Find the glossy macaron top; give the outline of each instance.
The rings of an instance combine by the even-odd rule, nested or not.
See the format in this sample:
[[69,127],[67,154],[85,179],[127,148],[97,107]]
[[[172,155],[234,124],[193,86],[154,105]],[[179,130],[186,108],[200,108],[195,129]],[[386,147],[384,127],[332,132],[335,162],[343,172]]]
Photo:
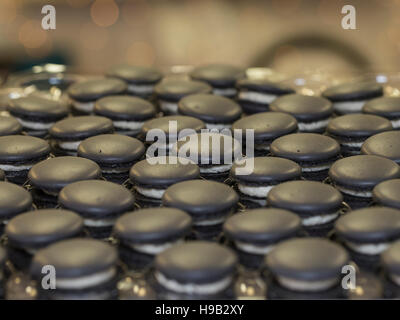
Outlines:
[[396,241],[396,242],[392,244],[389,248],[382,253],[381,257],[382,263],[384,267],[389,273],[394,273],[392,274],[399,275],[400,273],[400,241]]
[[72,211],[55,209],[41,209],[43,210],[32,211],[21,214],[11,219],[7,225],[5,231],[10,245],[25,248],[39,248],[44,247],[54,242],[80,235],[83,230],[83,219],[78,215]]
[[120,94],[124,93],[127,89],[127,84],[123,81],[118,79],[108,78],[103,78],[101,79],[94,79],[81,81],[73,83],[67,90],[68,95],[73,99],[79,101],[92,101],[108,95]]
[[357,188],[372,188],[377,184],[383,181],[400,177],[400,167],[393,161],[382,157],[371,155],[357,155],[337,160],[331,167],[329,171],[329,175],[333,183],[335,184]]
[[127,136],[116,134],[104,134],[101,135],[90,137],[81,142],[78,148],[78,156],[92,160],[99,163],[112,164],[131,162],[135,161],[141,158],[145,152],[145,148],[142,142],[137,139]]
[[383,95],[383,88],[380,84],[373,82],[353,82],[351,83],[345,83],[333,86],[323,91],[322,96],[334,102],[347,101],[356,101],[375,98]]
[[310,238],[300,238],[287,240],[279,244],[270,252],[266,258],[266,264],[273,274],[279,276],[308,281],[315,281],[339,277],[343,266],[348,263],[349,257],[345,249],[337,244],[326,239],[315,237]]
[[361,148],[361,153],[365,155],[375,155],[387,158],[392,160],[398,163],[400,162],[400,131],[389,131],[387,132],[383,132],[370,137],[364,142]]
[[312,181],[287,181],[276,186],[267,194],[267,202],[269,206],[289,210],[302,215],[315,215],[327,213],[336,212],[340,209],[343,200],[343,196],[338,190],[331,186],[320,182]]
[[114,120],[127,120],[144,121],[150,119],[156,115],[156,109],[154,105],[148,101],[141,98],[125,95],[115,95],[102,98],[96,101],[94,109],[94,113],[101,116],[108,117]]
[[188,181],[180,182],[169,187],[165,192],[162,199],[164,206],[178,208],[191,214],[198,215],[214,213],[231,210],[238,202],[239,198],[236,192],[228,186],[220,182],[201,180],[190,180]]
[[158,98],[162,100],[173,101],[177,101],[187,95],[199,93],[210,93],[212,89],[210,86],[205,83],[200,81],[182,80],[174,80],[165,80],[161,82],[155,86],[154,90]]
[[39,159],[47,157],[50,153],[50,147],[48,143],[44,140],[36,137],[20,135],[12,135],[8,136],[4,136],[0,137],[0,160],[2,163],[13,162],[22,162],[32,160]]
[[133,210],[135,200],[133,195],[129,190],[122,186],[111,182],[99,180],[85,180],[72,183],[63,188],[59,193],[58,200],[61,206],[65,208],[76,212],[83,216],[95,216],[104,217],[118,215]]
[[105,117],[99,116],[79,116],[75,117],[69,117],[65,119],[61,120],[57,122],[50,128],[49,132],[51,136],[56,139],[74,140],[75,139],[84,139],[91,136],[113,132],[113,124],[111,120]]
[[245,211],[245,212],[236,214],[228,218],[225,222],[223,227],[224,233],[226,236],[235,241],[242,241],[242,242],[259,244],[276,242],[296,235],[301,229],[301,219],[292,212],[280,209],[270,208],[260,208]]
[[0,181],[0,218],[4,219],[8,219],[14,216],[23,212],[30,210],[32,206],[32,197],[30,193],[24,188],[15,184],[7,182]]
[[340,151],[340,146],[334,139],[320,134],[310,133],[294,133],[296,134],[291,134],[280,137],[273,141],[270,147],[272,154],[276,156],[290,159],[296,161],[308,161],[306,162],[326,160],[339,156]]
[[391,179],[382,182],[376,185],[373,190],[373,198],[375,202],[381,205],[400,209],[400,196],[399,198],[400,190],[400,179]]
[[163,208],[148,208],[125,214],[118,218],[114,226],[113,233],[120,241],[128,243],[162,243],[175,241],[184,237],[190,232],[192,224],[192,219],[188,214],[181,210],[173,208]]
[[194,163],[182,158],[171,156],[166,157],[157,157],[141,160],[130,168],[130,179],[133,184],[140,185],[158,187],[166,187],[178,182],[200,178],[200,172],[199,167]]
[[396,118],[400,117],[400,97],[380,97],[371,100],[364,104],[362,112],[366,113],[373,114],[389,118]]
[[220,280],[226,277],[233,276],[237,262],[237,257],[231,249],[215,243],[204,241],[192,241],[176,245],[164,251],[156,256],[154,264],[156,270],[163,274],[167,279],[172,279],[181,283],[207,283]]
[[297,120],[302,121],[311,121],[326,118],[330,116],[333,112],[332,103],[328,100],[322,97],[301,95],[302,94],[293,94],[295,93],[285,95],[276,99],[270,103],[270,111],[283,112],[288,113],[294,116]]
[[399,238],[400,236],[400,210],[386,207],[370,207],[352,211],[341,217],[335,222],[335,232],[340,238],[350,241],[365,243],[384,242]]
[[101,171],[99,166],[91,160],[77,157],[67,156],[63,156],[61,157],[50,158],[34,165],[29,171],[28,176],[30,183],[34,186],[41,189],[50,190],[57,192],[70,183],[82,180],[95,179],[101,178]]
[[106,271],[115,266],[118,260],[117,250],[109,244],[103,241],[85,238],[78,238],[74,239],[70,239],[57,242],[37,252],[34,257],[30,268],[31,274],[35,277],[43,277],[42,267],[46,265],[52,265],[56,270],[58,278],[74,278],[82,276],[88,276],[99,272]]
[[178,104],[178,112],[181,114],[194,117],[202,120],[208,123],[231,123],[240,118],[242,111],[240,106],[233,100],[225,97],[209,94],[194,94],[185,97],[180,100]]
[[237,80],[241,79],[245,77],[245,73],[243,69],[232,65],[222,64],[211,64],[207,65],[201,66],[195,68],[190,74],[192,79],[204,81],[211,84],[212,86],[221,87],[230,86],[234,86]]
[[136,66],[124,64],[116,65],[110,68],[106,72],[106,76],[118,78],[130,83],[137,84],[152,84],[156,83],[162,79],[162,73],[157,69],[152,67],[142,66]]
[[273,82],[267,79],[242,79],[237,82],[237,88],[242,91],[252,91],[265,93],[277,95],[281,95],[293,93],[295,92],[293,89],[277,82]]
[[19,122],[18,120],[11,116],[0,116],[0,136],[15,135],[20,134],[22,130],[22,126]]

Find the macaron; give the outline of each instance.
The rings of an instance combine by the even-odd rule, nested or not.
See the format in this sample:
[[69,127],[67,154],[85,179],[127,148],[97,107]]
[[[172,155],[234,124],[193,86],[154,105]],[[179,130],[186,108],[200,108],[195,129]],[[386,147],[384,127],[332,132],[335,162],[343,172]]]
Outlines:
[[11,115],[15,117],[21,124],[25,132],[29,135],[41,137],[45,137],[47,135],[48,131],[54,123],[68,116],[69,110],[67,104],[58,100],[52,100],[36,95],[29,95],[29,96],[11,100],[8,109]]
[[42,271],[43,267],[49,265],[54,267],[56,271],[56,288],[52,290],[47,290],[39,289],[39,296],[46,299],[52,299],[56,300],[60,299],[67,300],[74,299],[94,300],[115,299],[117,295],[116,284],[118,255],[116,249],[103,241],[91,239],[76,238],[60,241],[40,250],[34,256],[30,268],[30,273],[33,279],[36,279],[40,283],[47,273],[43,274]]
[[[275,139],[285,135],[298,132],[297,120],[292,116],[288,114],[279,112],[263,112],[241,118],[232,124],[232,129],[235,135],[241,132],[242,136],[242,143],[246,150],[244,153],[248,156],[252,156],[248,154],[252,152],[256,155],[267,155],[270,149],[270,145]],[[251,136],[246,137],[248,130],[253,132],[254,136],[254,140],[249,138]]]
[[279,83],[270,81],[266,79],[242,79],[237,82],[236,86],[238,90],[238,94],[237,99],[243,110],[246,114],[250,114],[262,112],[269,111],[269,106],[272,101],[281,96],[288,94],[295,93],[293,89]]
[[322,97],[301,95],[302,94],[288,94],[278,98],[270,103],[270,111],[283,112],[290,114],[296,118],[298,125],[299,132],[311,132],[320,133],[324,132],[333,113],[332,103],[328,100]]
[[384,270],[386,275],[396,286],[400,286],[400,241],[397,241],[391,245],[384,253],[382,253],[381,259]]
[[110,181],[122,184],[129,178],[129,170],[134,164],[143,158],[145,152],[145,148],[142,142],[134,138],[127,136],[116,134],[103,134],[85,139],[79,146],[77,153],[79,157],[89,159],[97,163],[100,167],[104,178]]
[[267,200],[267,205],[271,207],[283,209],[291,211],[297,214],[302,220],[303,227],[312,235],[324,236],[333,229],[333,222],[342,214],[343,208],[343,197],[340,192],[333,187],[329,185],[314,181],[290,181],[279,184],[268,193]]
[[329,175],[331,182],[344,196],[344,200],[354,209],[364,207],[370,204],[372,197],[372,189],[378,184],[386,180],[398,178],[400,177],[400,167],[393,161],[382,157],[371,155],[359,155],[357,156],[353,156],[336,161],[329,170]]
[[195,94],[184,97],[178,102],[178,113],[184,115],[193,117],[204,121],[208,129],[216,129],[220,130],[226,128],[230,128],[233,122],[237,120],[241,117],[242,111],[241,107],[234,101],[228,98],[211,94]]
[[94,108],[94,114],[106,117],[112,120],[115,129],[117,133],[132,136],[136,136],[140,131],[144,122],[154,118],[157,112],[155,106],[151,103],[138,97],[116,95],[102,98],[96,101]]
[[77,150],[79,145],[84,139],[101,134],[112,133],[114,130],[112,121],[104,117],[98,116],[80,116],[76,117],[70,117],[56,122],[49,130],[52,148],[57,155],[76,155]]
[[302,174],[305,179],[312,180],[322,181],[327,177],[329,168],[340,156],[340,145],[333,138],[315,133],[298,133],[294,134],[290,134],[276,139],[271,143],[270,149],[271,153],[275,156],[289,159],[294,161],[302,167]]
[[23,184],[27,179],[28,172],[33,165],[49,157],[50,153],[50,146],[45,140],[35,137],[19,135],[11,135],[9,136],[4,136],[0,137],[0,169],[4,171],[7,180],[14,183]]
[[190,234],[192,225],[192,219],[188,214],[181,210],[173,208],[148,208],[125,214],[118,218],[113,229],[113,234],[119,242],[119,251],[121,260],[128,265],[129,269],[140,269],[150,265],[156,255],[173,246],[184,241],[185,238]]
[[200,171],[198,166],[194,163],[185,159],[172,156],[167,157],[155,157],[142,160],[131,167],[129,174],[130,180],[133,186],[134,191],[139,204],[143,206],[160,205],[162,196],[163,196],[167,188],[176,183],[188,180],[198,179],[200,176]]
[[44,209],[24,213],[14,217],[8,223],[5,229],[5,233],[8,239],[7,246],[9,258],[16,268],[20,270],[26,270],[29,266],[33,255],[40,249],[62,240],[75,237],[82,236],[83,230],[83,219],[78,215],[72,211],[52,209]]
[[333,86],[323,91],[322,96],[330,100],[333,104],[334,111],[338,114],[361,113],[363,107],[365,103],[369,100],[379,97],[383,96],[383,88],[380,84],[373,82],[354,82],[350,83],[345,83]]
[[213,87],[213,94],[220,95],[228,97],[233,97],[237,94],[236,83],[239,79],[245,78],[245,71],[241,68],[232,65],[224,64],[211,64],[207,65],[201,66],[195,68],[190,72],[190,76],[192,79],[206,82]]
[[362,111],[363,113],[372,114],[383,117],[391,121],[393,128],[396,129],[400,128],[400,97],[379,97],[381,98],[376,98],[369,101],[364,104]]
[[341,149],[342,155],[347,156],[360,154],[361,147],[365,140],[371,136],[382,132],[392,130],[392,126],[390,121],[382,117],[373,115],[363,114],[349,114],[341,116],[335,118],[330,121],[326,129],[327,134],[339,142]]
[[232,242],[238,254],[240,261],[244,266],[252,268],[259,268],[263,265],[264,256],[271,252],[276,245],[280,242],[290,238],[295,237],[300,234],[302,227],[300,218],[295,214],[286,210],[270,208],[260,208],[245,211],[234,215],[228,218],[223,225],[223,231],[225,236]]
[[[235,182],[241,199],[241,203],[248,207],[266,206],[266,198],[271,189],[283,182],[293,180],[299,180],[301,177],[301,168],[296,162],[284,158],[274,157],[257,157],[253,158],[247,158],[240,162],[235,162],[230,171],[230,176]],[[250,173],[245,172],[245,168],[250,168]]]
[[186,243],[176,245],[164,251],[156,256],[154,264],[154,276],[159,286],[169,292],[193,296],[212,297],[219,296],[232,285],[233,280],[236,270],[237,262],[237,258],[232,250],[218,244],[205,241],[191,241]]
[[1,229],[7,224],[10,219],[17,215],[32,209],[32,203],[33,203],[31,194],[24,188],[15,184],[7,182],[0,181],[0,213]]
[[104,78],[100,79],[95,79],[85,80],[73,83],[68,89],[67,92],[70,99],[71,100],[72,110],[78,114],[90,114],[93,112],[95,101],[105,96],[122,94],[127,91],[127,84],[123,81],[118,79],[108,78]]
[[341,277],[342,267],[349,263],[349,256],[344,248],[335,243],[323,238],[314,237],[312,238],[306,238],[290,239],[278,244],[266,257],[266,265],[273,275],[276,281],[283,287],[292,291],[309,292],[319,292],[327,290],[339,284]]
[[400,165],[400,131],[388,131],[376,134],[367,139],[363,144],[361,148],[361,153],[365,155],[374,155],[383,157],[394,161]]
[[90,160],[82,158],[67,156],[62,157],[50,158],[49,159],[39,162],[31,168],[28,175],[29,183],[32,188],[31,192],[34,199],[35,205],[39,208],[53,208],[57,206],[57,197],[62,188],[71,183],[76,181],[101,178],[101,171],[99,166],[94,162]]
[[177,114],[178,110],[178,104],[179,100],[186,96],[191,94],[202,93],[211,93],[212,89],[210,86],[203,82],[198,81],[182,80],[165,80],[156,85],[154,89],[155,94],[160,108],[163,113],[168,114]]
[[85,180],[72,183],[63,188],[59,193],[58,200],[61,207],[75,212],[83,217],[86,230],[88,230],[92,237],[99,238],[108,238],[116,219],[122,214],[133,210],[135,206],[135,199],[131,192],[122,186],[111,182],[96,180]]
[[124,64],[125,65],[117,65],[110,68],[106,71],[106,76],[120,79],[125,81],[128,85],[127,92],[133,95],[143,97],[147,97],[151,96],[154,90],[154,86],[162,79],[162,73],[157,69],[152,67],[128,65]]
[[391,179],[382,182],[378,184],[374,187],[372,191],[373,201],[378,205],[400,209],[400,199],[398,195],[400,191],[400,179]]
[[19,135],[22,131],[22,126],[17,119],[11,116],[0,116],[0,136],[15,135]]

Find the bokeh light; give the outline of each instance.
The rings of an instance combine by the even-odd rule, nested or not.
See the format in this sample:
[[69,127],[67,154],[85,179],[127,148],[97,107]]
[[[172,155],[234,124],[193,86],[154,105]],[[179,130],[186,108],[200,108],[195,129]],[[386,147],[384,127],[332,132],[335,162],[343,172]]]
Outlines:
[[41,27],[41,20],[28,20],[22,24],[19,29],[18,39],[24,46],[24,47],[32,49],[33,48],[38,48],[43,45],[46,41],[47,37],[47,33]]
[[117,4],[112,0],[95,0],[92,5],[90,9],[91,16],[94,23],[99,26],[103,27],[107,27],[112,25],[118,20],[119,14],[119,8]]

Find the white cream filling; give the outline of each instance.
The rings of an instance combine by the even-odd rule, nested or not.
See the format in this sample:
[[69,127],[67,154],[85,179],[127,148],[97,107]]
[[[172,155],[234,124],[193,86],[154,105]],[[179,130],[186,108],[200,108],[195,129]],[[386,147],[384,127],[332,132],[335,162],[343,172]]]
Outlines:
[[154,86],[155,85],[147,85],[141,84],[143,85],[133,84],[128,84],[128,92],[132,93],[145,94],[150,94],[153,92]]
[[330,118],[326,119],[309,123],[299,122],[298,121],[298,125],[299,131],[311,131],[324,128],[328,125]]
[[361,148],[363,143],[365,142],[340,142],[341,145],[346,147],[350,147]]
[[116,273],[115,267],[110,268],[110,269],[96,273],[91,275],[73,278],[56,278],[56,288],[63,289],[82,289],[95,286],[104,283],[113,278]]
[[84,221],[84,225],[90,227],[96,227],[113,226],[115,223],[116,219],[89,219],[85,218]]
[[210,123],[206,123],[206,128],[209,129],[215,129],[220,130],[225,129],[229,129],[231,128],[231,124],[224,124]]
[[277,278],[278,281],[282,286],[295,291],[307,291],[309,292],[322,291],[329,288],[333,286],[338,282],[338,278],[334,278],[330,279],[314,281],[299,280],[291,278],[279,276]]
[[277,98],[277,95],[264,93],[252,91],[240,91],[238,97],[240,99],[256,103],[266,104],[270,104],[271,102]]
[[127,172],[129,171],[129,168],[115,168],[111,169],[102,169],[103,174],[104,173],[111,174],[115,173],[115,174]]
[[180,293],[191,294],[198,294],[203,295],[214,294],[222,291],[230,285],[232,281],[232,277],[230,276],[227,277],[215,282],[202,284],[188,283],[181,283],[172,279],[169,279],[160,272],[155,272],[155,277],[161,285],[169,290]]
[[37,130],[48,130],[54,123],[55,122],[45,123],[35,122],[23,120],[24,119],[17,118],[17,119],[23,127],[30,129]]
[[144,122],[126,121],[113,121],[113,124],[116,129],[121,129],[136,130],[140,130],[142,127]]
[[400,276],[398,275],[390,274],[390,278],[391,278],[393,282],[399,286],[400,286]]
[[360,114],[365,103],[365,101],[345,101],[343,102],[334,102],[333,105],[334,109],[340,113],[356,113],[360,112]]
[[302,167],[302,172],[314,172],[326,170],[330,168],[330,165],[328,164],[326,165],[317,166],[309,167]]
[[357,191],[348,189],[340,186],[336,186],[339,190],[340,191],[346,194],[358,197],[369,198],[373,197],[372,196],[372,191]]
[[274,186],[251,186],[238,183],[238,189],[244,194],[254,197],[261,198],[265,198]]
[[204,167],[199,166],[200,170],[200,173],[219,173],[226,172],[230,170],[232,166],[232,164],[225,164],[223,165],[215,165]]
[[145,188],[137,186],[134,186],[135,190],[139,193],[147,197],[157,199],[161,199],[166,189],[165,189]]
[[193,225],[198,226],[207,226],[221,224],[226,220],[226,217],[224,216],[222,217],[198,221],[194,221],[193,224]]
[[363,244],[346,241],[346,245],[351,249],[357,252],[368,255],[376,255],[380,254],[386,250],[390,245],[390,243],[369,243]]
[[31,169],[34,164],[24,165],[16,165],[0,164],[0,169],[2,169],[4,171],[22,171]]
[[73,104],[74,108],[80,111],[87,113],[92,113],[94,108],[95,102],[80,102],[73,100]]
[[58,146],[62,149],[74,151],[78,151],[77,150],[79,146],[82,141],[59,141],[58,144]]
[[237,91],[235,88],[213,88],[213,94],[217,95],[226,96],[231,96],[236,95]]
[[170,102],[161,100],[159,100],[160,107],[163,112],[165,112],[173,114],[177,114],[178,112],[178,104],[174,102]]
[[339,213],[332,213],[334,214],[320,215],[313,216],[302,218],[302,225],[307,227],[308,226],[312,226],[321,225],[332,221],[336,219],[339,215]]
[[183,242],[183,240],[179,239],[181,240],[176,241],[159,244],[130,244],[129,246],[134,250],[151,255],[156,255],[173,246],[179,243]]
[[396,120],[391,120],[392,127],[395,129],[396,129],[400,128],[400,119]]
[[243,251],[251,254],[262,255],[268,254],[275,246],[275,245],[260,246],[247,243],[239,241],[235,241],[235,246],[239,249]]

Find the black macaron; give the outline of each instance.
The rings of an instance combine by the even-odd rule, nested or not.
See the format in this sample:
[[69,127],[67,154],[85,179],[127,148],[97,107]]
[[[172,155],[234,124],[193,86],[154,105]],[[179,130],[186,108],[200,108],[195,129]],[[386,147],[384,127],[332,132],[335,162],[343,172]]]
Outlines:
[[101,79],[93,79],[81,81],[74,83],[68,88],[67,92],[71,100],[72,104],[73,111],[79,114],[89,114],[93,112],[94,106],[95,101],[105,96],[121,94],[125,93],[127,89],[127,84],[123,81],[118,79],[108,78]]
[[[241,130],[242,136],[242,143],[244,147],[249,145],[249,152],[254,152],[255,155],[268,155],[270,148],[270,143],[277,138],[288,134],[297,132],[298,128],[296,119],[291,115],[279,112],[264,112],[244,117],[236,121],[232,126],[233,132]],[[254,130],[254,141],[249,140],[247,144],[246,137],[246,130]],[[247,150],[244,150],[246,154],[248,153]],[[254,147],[253,149],[252,143],[254,143]]]
[[154,90],[157,98],[160,109],[166,114],[176,114],[178,110],[178,101],[184,97],[191,94],[204,93],[210,93],[212,89],[210,86],[203,82],[198,81],[180,80],[165,80],[156,85]]
[[262,112],[269,111],[269,106],[272,101],[281,96],[288,94],[295,93],[293,89],[281,84],[264,79],[242,79],[237,82],[236,86],[239,92],[237,98],[237,99],[243,110],[246,114],[250,114]]
[[383,95],[383,88],[380,84],[373,82],[353,82],[351,83],[345,83],[333,86],[323,91],[322,96],[328,99],[333,102],[334,109],[337,114],[360,113],[366,101],[375,98],[379,97]]
[[94,113],[97,115],[106,117],[112,120],[115,129],[117,133],[133,136],[135,136],[139,133],[144,122],[154,117],[155,117],[157,111],[153,104],[143,99],[136,97],[119,95],[121,96],[110,96],[99,99],[95,104]]
[[270,110],[272,111],[289,113],[297,119],[299,131],[302,132],[312,132],[319,133],[324,132],[326,127],[333,112],[332,102],[322,97],[301,95],[302,94],[289,94],[278,98],[270,103]]
[[85,139],[78,147],[77,156],[92,160],[97,163],[100,167],[104,178],[110,181],[121,183],[125,182],[128,178],[130,168],[138,161],[143,158],[145,152],[145,148],[142,142],[134,138],[127,136],[115,134],[104,134]]
[[302,168],[303,177],[309,180],[323,181],[327,177],[329,168],[340,156],[340,145],[333,138],[315,133],[299,133],[295,134],[291,134],[278,138],[271,143],[270,151],[275,156],[289,159],[298,163]]
[[5,223],[9,220],[15,216],[24,212],[28,211],[32,209],[32,203],[33,203],[31,194],[27,190],[20,186],[16,185],[12,183],[1,181],[0,184],[0,211],[1,231]]
[[58,198],[60,206],[66,209],[74,211],[83,217],[85,226],[92,236],[96,238],[105,238],[109,236],[116,219],[122,214],[133,210],[135,205],[135,199],[131,192],[122,186],[111,182],[96,180],[85,180],[72,183],[63,188],[60,192]]
[[26,181],[29,169],[35,164],[49,157],[50,153],[50,146],[45,140],[35,137],[19,135],[12,135],[10,136],[4,136],[0,137],[0,167],[5,173],[7,180],[14,183],[22,184]]
[[38,251],[33,258],[30,269],[30,275],[40,283],[47,273],[43,274],[42,270],[44,266],[53,266],[56,271],[56,288],[52,290],[45,290],[41,289],[39,293],[42,298],[51,299],[115,299],[117,294],[116,286],[117,266],[118,257],[117,250],[109,244],[99,240],[78,238],[60,241]]
[[390,179],[377,184],[374,188],[372,192],[373,199],[376,204],[384,206],[393,208],[400,209],[400,200],[399,196],[400,188],[400,179]]
[[400,164],[400,131],[389,131],[387,132],[383,132],[370,137],[363,144],[361,148],[361,153],[365,155],[374,155],[384,157],[392,160],[399,164]]
[[397,241],[388,248],[381,256],[381,260],[386,276],[386,278],[391,280],[395,287],[389,286],[395,291],[391,294],[396,296],[388,296],[388,298],[398,298],[400,293],[398,288],[400,285],[400,241]]
[[353,156],[336,161],[329,170],[329,176],[332,183],[335,187],[343,193],[345,201],[354,209],[366,206],[372,201],[372,189],[378,184],[383,181],[400,177],[400,168],[394,161],[377,156],[371,155],[359,155],[357,156]]
[[70,117],[59,121],[54,124],[49,131],[53,150],[58,155],[76,155],[76,152],[81,141],[87,138],[101,134],[112,133],[114,130],[112,120],[99,116],[79,116],[77,117]]
[[17,119],[11,116],[0,116],[0,136],[15,135],[19,135],[22,131],[22,126]]
[[381,132],[392,130],[392,126],[390,121],[382,117],[373,115],[361,114],[348,114],[332,119],[329,123],[326,129],[327,134],[339,142],[341,149],[342,155],[347,156],[359,154],[362,145],[365,140],[371,136]]
[[398,129],[400,126],[400,97],[382,97],[376,98],[371,100],[366,103],[362,109],[363,113],[372,114],[384,117],[391,121],[392,125],[394,129]]

